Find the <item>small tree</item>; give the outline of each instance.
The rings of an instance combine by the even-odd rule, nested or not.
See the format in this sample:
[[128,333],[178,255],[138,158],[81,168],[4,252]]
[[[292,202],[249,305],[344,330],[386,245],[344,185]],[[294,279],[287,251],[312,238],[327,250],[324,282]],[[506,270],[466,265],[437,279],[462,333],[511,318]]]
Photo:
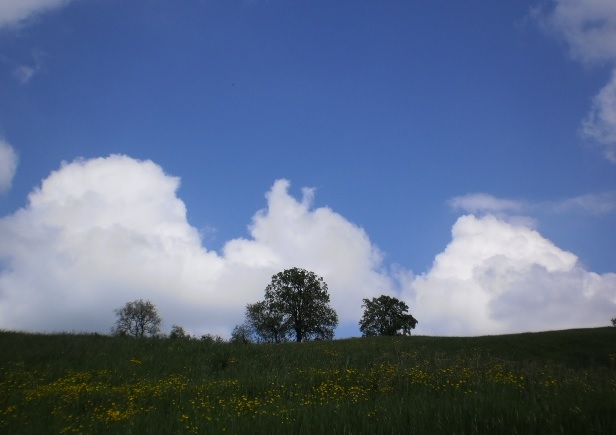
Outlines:
[[297,342],[313,339],[332,339],[334,335],[334,330],[338,323],[338,318],[336,313],[329,305],[330,298],[327,292],[328,288],[322,277],[318,276],[313,272],[298,268],[292,268],[274,275],[270,284],[266,287],[264,304],[269,312],[274,313],[281,329],[281,333],[287,336],[291,333]]
[[231,334],[230,343],[249,344],[253,342],[253,336],[254,334],[251,327],[247,323],[243,323],[235,326]]
[[245,323],[247,330],[253,332],[257,339],[257,341],[273,343],[279,343],[287,341],[287,337],[290,331],[290,325],[285,316],[277,307],[264,301],[246,305],[246,319]]
[[169,336],[170,339],[189,339],[192,337],[188,334],[187,334],[182,326],[177,325],[173,324]]
[[409,335],[418,322],[412,315],[405,313],[409,310],[407,304],[395,298],[384,295],[377,298],[367,299],[363,299],[364,312],[362,318],[359,323],[360,329],[364,336],[382,336]]
[[160,332],[161,319],[158,314],[155,305],[150,302],[140,299],[128,303],[122,308],[114,310],[117,317],[115,326],[111,331],[118,335],[129,335],[138,338],[142,338],[146,336],[154,336]]
[[272,282],[266,287],[264,300],[247,305],[245,325],[253,332],[258,341],[277,343],[283,342],[293,339],[298,342],[314,339],[333,339],[334,330],[338,323],[337,313],[329,305],[329,295],[327,291],[327,285],[323,279],[312,272],[297,268],[292,268],[279,273],[272,277]]
[[615,317],[611,319],[612,324],[615,328],[616,326],[616,317]]

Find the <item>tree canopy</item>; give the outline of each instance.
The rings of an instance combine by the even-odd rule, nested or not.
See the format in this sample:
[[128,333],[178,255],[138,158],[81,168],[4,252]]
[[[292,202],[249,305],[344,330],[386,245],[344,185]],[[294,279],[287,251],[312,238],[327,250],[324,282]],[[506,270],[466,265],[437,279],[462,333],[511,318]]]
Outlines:
[[127,303],[124,307],[114,310],[117,317],[115,326],[112,330],[115,334],[122,335],[129,335],[138,338],[142,338],[146,336],[153,336],[159,333],[162,321],[158,314],[155,305],[151,302],[140,299]]
[[409,335],[418,322],[412,315],[406,314],[409,308],[406,303],[390,296],[383,295],[377,298],[367,299],[363,299],[364,312],[359,324],[363,336],[382,336]]
[[261,340],[277,343],[293,339],[297,342],[319,339],[332,339],[334,335],[334,330],[338,323],[338,317],[335,311],[329,305],[330,299],[327,285],[324,280],[313,272],[298,268],[291,268],[283,271],[273,276],[270,284],[266,287],[264,300],[247,306],[246,313],[246,322]]

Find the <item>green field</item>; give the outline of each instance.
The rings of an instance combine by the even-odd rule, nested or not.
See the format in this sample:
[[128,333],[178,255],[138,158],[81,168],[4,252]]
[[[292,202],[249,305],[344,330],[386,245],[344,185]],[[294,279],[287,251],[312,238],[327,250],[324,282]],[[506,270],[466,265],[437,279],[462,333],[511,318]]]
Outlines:
[[248,345],[204,342],[195,340],[143,339],[74,334],[44,335],[0,332],[0,434],[74,433],[155,434],[187,433],[348,434],[543,434],[560,433],[583,434],[616,434],[616,327],[473,338],[413,337],[360,338],[319,342]]

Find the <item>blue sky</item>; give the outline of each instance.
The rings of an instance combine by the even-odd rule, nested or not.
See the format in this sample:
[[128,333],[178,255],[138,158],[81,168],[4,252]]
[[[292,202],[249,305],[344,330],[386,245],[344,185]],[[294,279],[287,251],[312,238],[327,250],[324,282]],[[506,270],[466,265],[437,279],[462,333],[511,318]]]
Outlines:
[[243,318],[244,304],[260,299],[271,275],[288,266],[309,267],[325,277],[341,320],[338,336],[356,335],[362,298],[391,294],[406,300],[419,322],[417,333],[462,335],[605,325],[616,313],[616,7],[611,0],[490,1],[301,1],[39,0],[28,3],[0,0],[0,328],[34,330],[109,330],[114,309],[130,299],[147,297],[159,306],[168,329],[175,322],[196,333],[226,333]]

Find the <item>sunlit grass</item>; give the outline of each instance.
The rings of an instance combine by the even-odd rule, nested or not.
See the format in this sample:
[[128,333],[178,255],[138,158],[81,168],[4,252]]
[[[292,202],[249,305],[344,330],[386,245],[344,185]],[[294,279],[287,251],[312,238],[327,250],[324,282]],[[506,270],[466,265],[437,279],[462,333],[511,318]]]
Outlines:
[[[616,370],[614,362],[616,331],[596,330],[597,339],[591,352],[597,356],[592,361],[554,358],[559,354],[552,349],[550,358],[537,357],[532,345],[516,358],[503,358],[503,352],[481,338],[466,340],[464,347],[455,339],[421,337],[357,339],[328,342],[274,345],[254,345],[204,344],[196,341],[138,340],[82,336],[31,336],[0,332],[0,343],[14,349],[11,355],[3,354],[0,367],[0,433],[413,433],[616,433]],[[41,347],[35,350],[26,348],[38,339]],[[76,350],[81,345],[90,355]],[[541,339],[533,346],[541,348]]]

